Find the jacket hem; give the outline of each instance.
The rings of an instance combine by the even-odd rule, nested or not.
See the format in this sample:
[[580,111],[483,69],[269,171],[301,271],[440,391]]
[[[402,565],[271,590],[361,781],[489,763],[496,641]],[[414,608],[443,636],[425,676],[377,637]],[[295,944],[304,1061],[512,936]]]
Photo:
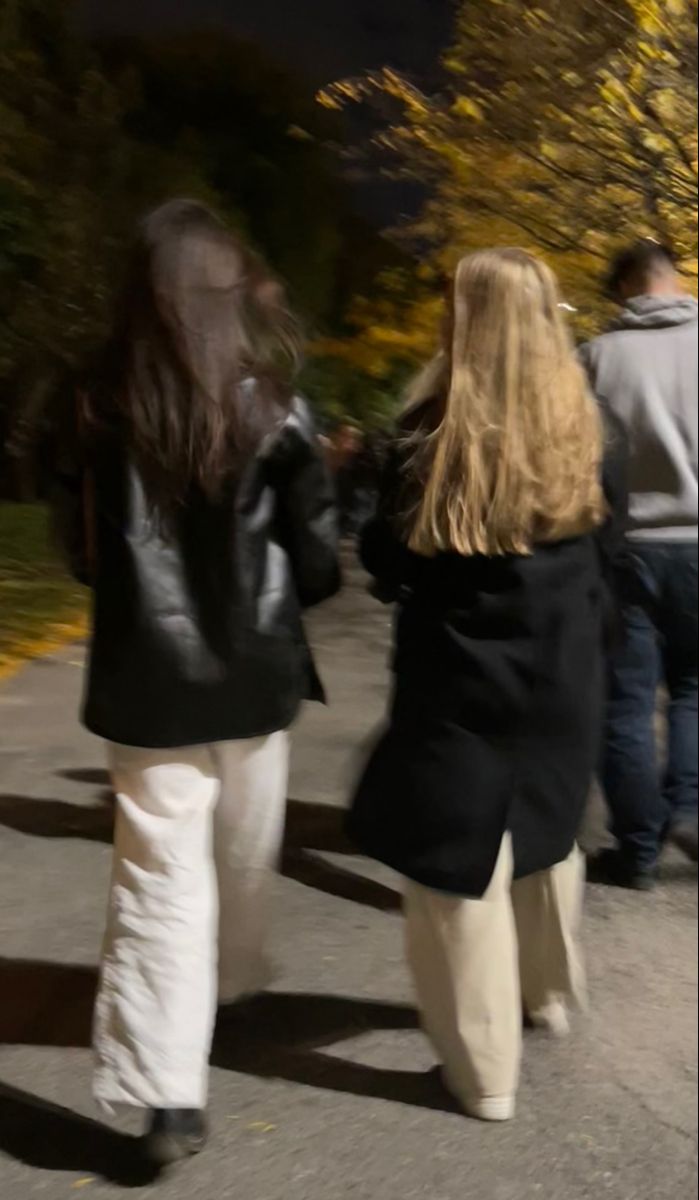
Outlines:
[[116,729],[109,730],[98,722],[83,716],[82,723],[88,732],[101,739],[110,743],[138,749],[157,749],[168,750],[215,744],[230,741],[250,741],[288,730],[298,717],[299,708],[290,716],[270,725],[243,732],[226,730],[225,732],[218,730],[210,735],[202,734],[175,739],[171,737],[152,737],[145,740],[141,737],[126,736],[124,730],[121,734]]
[[[383,864],[399,874],[405,879],[437,893],[457,898],[465,898],[482,899],[488,888],[496,863],[495,859],[492,864],[491,874],[482,887],[466,886],[465,880],[460,880],[453,874],[411,868],[390,853],[371,846],[366,840],[357,835],[350,820],[348,824],[348,833],[350,838],[363,854]],[[523,870],[522,864],[515,863],[513,881],[527,878],[552,869],[565,861],[576,845],[576,838],[572,836],[568,850],[563,849],[550,860],[529,863]]]

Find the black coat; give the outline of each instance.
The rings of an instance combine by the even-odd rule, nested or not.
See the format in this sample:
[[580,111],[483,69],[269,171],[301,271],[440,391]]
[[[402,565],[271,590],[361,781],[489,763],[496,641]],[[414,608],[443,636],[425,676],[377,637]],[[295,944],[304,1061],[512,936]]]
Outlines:
[[[116,435],[103,436],[93,445],[86,473],[60,469],[59,520],[76,574],[89,576],[94,589],[93,633],[83,719],[90,730],[111,741],[145,747],[174,747],[259,736],[288,727],[303,700],[324,698],[304,633],[300,611],[331,596],[339,588],[336,517],[332,487],[318,449],[311,417],[304,402],[296,398],[288,412],[282,413],[219,502],[213,503],[195,488],[165,529],[146,499],[141,478]],[[94,527],[94,565],[89,569],[85,530]],[[84,505],[86,480],[94,498]],[[254,404],[253,385],[246,385],[247,399]]]
[[[395,685],[387,728],[373,751],[355,795],[349,819],[349,833],[363,851],[429,888],[459,895],[481,896],[490,882],[505,831],[513,834],[516,877],[523,877],[552,866],[569,856],[579,830],[597,760],[603,708],[603,638],[612,612],[607,582],[613,575],[613,556],[622,543],[620,524],[612,519],[600,537],[590,536],[538,547],[530,557],[468,558],[448,553],[429,559],[412,554],[395,533],[397,474],[394,460],[379,516],[364,532],[362,558],[383,599],[398,598],[394,657]],[[624,484],[611,472],[608,486],[621,520]]]

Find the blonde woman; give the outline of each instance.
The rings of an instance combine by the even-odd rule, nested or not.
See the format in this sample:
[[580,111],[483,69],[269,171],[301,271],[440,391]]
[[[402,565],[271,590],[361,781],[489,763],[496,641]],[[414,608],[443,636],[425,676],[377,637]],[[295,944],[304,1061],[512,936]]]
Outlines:
[[521,1049],[522,1016],[560,1036],[568,1029],[567,1004],[584,998],[584,974],[577,942],[584,869],[576,838],[597,757],[603,683],[604,561],[614,530],[603,488],[601,419],[573,352],[555,278],[545,265],[521,250],[484,251],[463,259],[456,273],[445,350],[421,377],[385,482],[381,510],[362,540],[364,564],[377,580],[377,594],[397,600],[395,687],[389,722],[359,785],[350,818],[350,831],[363,850],[407,876],[406,908],[409,956],[424,1024],[442,1061],[445,1082],[467,1113],[485,1120],[507,1120],[514,1115]]

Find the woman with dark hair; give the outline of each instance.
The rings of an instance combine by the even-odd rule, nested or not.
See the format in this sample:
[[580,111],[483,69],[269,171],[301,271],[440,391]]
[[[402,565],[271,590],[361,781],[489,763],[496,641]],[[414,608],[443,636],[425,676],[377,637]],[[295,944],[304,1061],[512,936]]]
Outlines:
[[281,846],[287,785],[288,729],[304,699],[324,696],[303,632],[301,610],[332,595],[339,586],[333,495],[307,408],[289,384],[298,348],[297,332],[279,285],[236,236],[199,203],[177,199],[156,211],[143,222],[116,332],[82,406],[82,469],[62,476],[73,501],[73,518],[67,532],[77,572],[94,587],[93,633],[84,716],[86,727],[106,740],[117,802],[114,868],[95,1024],[96,1098],[108,1105],[129,1104],[154,1110],[147,1142],[151,1157],[163,1164],[202,1148],[208,1057],[217,1000],[229,1002],[260,989],[268,975],[263,952],[270,886]]

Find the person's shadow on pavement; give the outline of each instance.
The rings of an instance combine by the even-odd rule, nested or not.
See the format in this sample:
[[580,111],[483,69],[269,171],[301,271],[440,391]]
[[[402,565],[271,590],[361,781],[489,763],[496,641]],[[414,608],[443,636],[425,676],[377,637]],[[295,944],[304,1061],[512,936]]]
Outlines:
[[58,776],[69,781],[103,788],[111,791],[111,779],[109,771],[103,768],[71,768],[58,771]]
[[398,891],[376,880],[372,880],[320,857],[322,853],[358,856],[359,852],[348,839],[344,831],[345,813],[343,809],[333,806],[288,800],[287,823],[282,868],[282,874],[304,885],[338,898],[365,905],[383,911],[396,911],[401,909],[402,899]]
[[[121,1134],[94,1120],[82,1117],[61,1106],[50,1103],[19,1089],[0,1083],[0,1150],[17,1160],[39,1169],[96,1175],[126,1187],[141,1187],[154,1179],[153,1171],[140,1156],[138,1139]],[[46,1045],[62,1047],[81,1047],[89,1045],[97,975],[94,968],[0,959],[0,1045]]]
[[[281,871],[283,875],[304,885],[339,898],[385,911],[395,911],[401,907],[401,898],[398,892],[382,883],[365,877],[320,857],[324,853],[351,855],[358,854],[344,834],[344,811],[336,807],[289,800],[284,851]],[[60,800],[12,795],[0,795],[0,824],[27,835],[55,839],[66,838],[111,843],[113,831],[113,811],[110,803],[111,795],[108,790],[100,793],[100,804],[87,806]],[[106,779],[101,772],[67,771],[60,774],[74,781],[103,784]]]
[[0,800],[0,825],[27,835],[50,839],[72,839],[108,843],[112,842],[113,826],[113,813],[106,801],[99,806],[76,805],[66,801],[15,795],[1,795]]
[[80,1116],[61,1106],[52,1104],[19,1089],[0,1083],[0,1150],[16,1160],[38,1169],[93,1175],[127,1188],[141,1188],[155,1181],[156,1174],[141,1156],[137,1139],[119,1133],[96,1121]]
[[322,1051],[374,1031],[410,1031],[419,1028],[418,1013],[410,1006],[326,995],[269,992],[243,1004],[220,1010],[211,1061],[213,1066],[260,1078],[280,1079],[333,1092],[392,1101],[416,1107],[456,1112],[456,1106],[444,1089],[437,1071],[422,1072],[385,1069],[354,1062]]
[[[321,1052],[334,1045],[375,1030],[412,1030],[418,1027],[417,1013],[410,1006],[326,995],[267,993],[253,1000],[220,1010],[212,1057],[212,1066],[260,1078],[285,1080],[330,1091],[384,1099],[414,1106],[453,1112],[455,1108],[435,1073],[378,1069]],[[127,1186],[141,1186],[146,1169],[138,1153],[138,1141],[15,1088],[0,1084],[0,1151],[39,1169],[92,1173]],[[31,961],[0,959],[0,1045],[89,1047],[97,973],[94,968]]]

